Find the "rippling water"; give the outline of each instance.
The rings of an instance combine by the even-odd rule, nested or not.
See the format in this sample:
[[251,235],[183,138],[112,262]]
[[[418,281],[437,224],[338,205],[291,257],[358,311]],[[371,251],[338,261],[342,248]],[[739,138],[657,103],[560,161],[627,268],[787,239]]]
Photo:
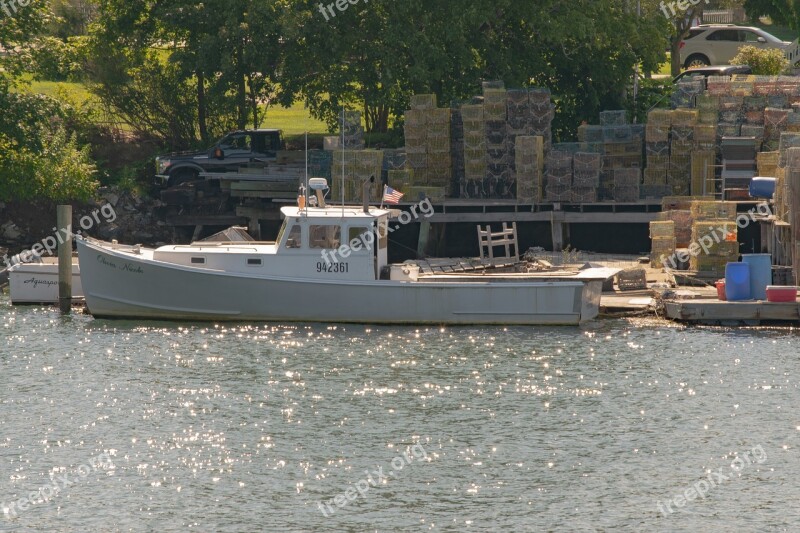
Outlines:
[[[699,531],[722,525],[731,531],[797,530],[800,525],[799,399],[800,343],[792,330],[685,329],[657,321],[601,320],[582,328],[456,328],[430,329],[318,325],[208,325],[95,320],[80,313],[64,319],[50,308],[12,308],[4,296],[0,301],[3,342],[0,351],[0,531],[415,531],[419,530],[480,531]],[[21,511],[15,501],[54,483],[60,492]],[[679,506],[674,499],[695,485],[705,493]]]

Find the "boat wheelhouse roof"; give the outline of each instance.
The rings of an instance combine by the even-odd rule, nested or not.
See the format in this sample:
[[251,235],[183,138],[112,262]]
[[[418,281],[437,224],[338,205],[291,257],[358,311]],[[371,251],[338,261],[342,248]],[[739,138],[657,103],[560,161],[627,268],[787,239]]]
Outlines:
[[343,208],[340,206],[329,206],[324,208],[312,207],[301,209],[296,206],[286,206],[281,208],[281,212],[285,218],[295,218],[299,217],[341,219],[343,218],[354,219],[374,219],[391,215],[391,210],[370,207],[369,214],[365,213],[361,206],[346,206]]

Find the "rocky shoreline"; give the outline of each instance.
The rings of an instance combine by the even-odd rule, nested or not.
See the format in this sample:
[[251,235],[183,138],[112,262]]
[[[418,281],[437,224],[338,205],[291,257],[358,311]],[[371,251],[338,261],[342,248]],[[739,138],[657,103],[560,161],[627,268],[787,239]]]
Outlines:
[[[121,242],[156,246],[175,242],[175,232],[154,214],[164,205],[160,200],[138,195],[128,191],[122,191],[112,187],[103,187],[98,189],[94,199],[87,202],[70,202],[73,208],[73,232],[84,234],[105,240],[115,239]],[[0,246],[3,254],[14,255],[56,235],[62,229],[56,227],[56,202],[0,202]]]

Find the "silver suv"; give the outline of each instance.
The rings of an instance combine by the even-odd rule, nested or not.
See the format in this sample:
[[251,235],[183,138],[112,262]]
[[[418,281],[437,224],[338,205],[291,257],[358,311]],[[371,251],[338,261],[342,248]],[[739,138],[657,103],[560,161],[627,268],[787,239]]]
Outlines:
[[792,65],[800,61],[800,48],[797,40],[790,42],[782,41],[776,37],[758,28],[732,25],[733,24],[715,24],[713,25],[702,25],[692,28],[688,36],[680,44],[681,62],[685,68],[713,65],[721,65],[728,64],[742,46],[749,45],[764,49],[775,48],[783,50]]

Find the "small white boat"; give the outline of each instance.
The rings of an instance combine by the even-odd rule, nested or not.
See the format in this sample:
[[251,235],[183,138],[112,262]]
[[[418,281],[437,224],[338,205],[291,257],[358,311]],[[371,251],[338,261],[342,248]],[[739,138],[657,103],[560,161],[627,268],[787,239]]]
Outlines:
[[[54,257],[42,257],[41,262],[31,263],[18,263],[8,268],[9,292],[12,304],[29,304],[58,303],[59,295],[58,259]],[[72,299],[83,298],[83,292],[78,261],[78,257],[72,257]]]
[[76,237],[87,307],[94,316],[159,319],[331,322],[401,324],[474,324],[575,325],[598,316],[603,276],[592,278],[591,274],[545,279],[530,276],[491,274],[477,276],[417,275],[413,265],[387,265],[389,210],[366,207],[325,207],[282,207],[284,222],[276,242],[199,242],[188,245],[169,245],[154,249],[105,242],[82,236]]

